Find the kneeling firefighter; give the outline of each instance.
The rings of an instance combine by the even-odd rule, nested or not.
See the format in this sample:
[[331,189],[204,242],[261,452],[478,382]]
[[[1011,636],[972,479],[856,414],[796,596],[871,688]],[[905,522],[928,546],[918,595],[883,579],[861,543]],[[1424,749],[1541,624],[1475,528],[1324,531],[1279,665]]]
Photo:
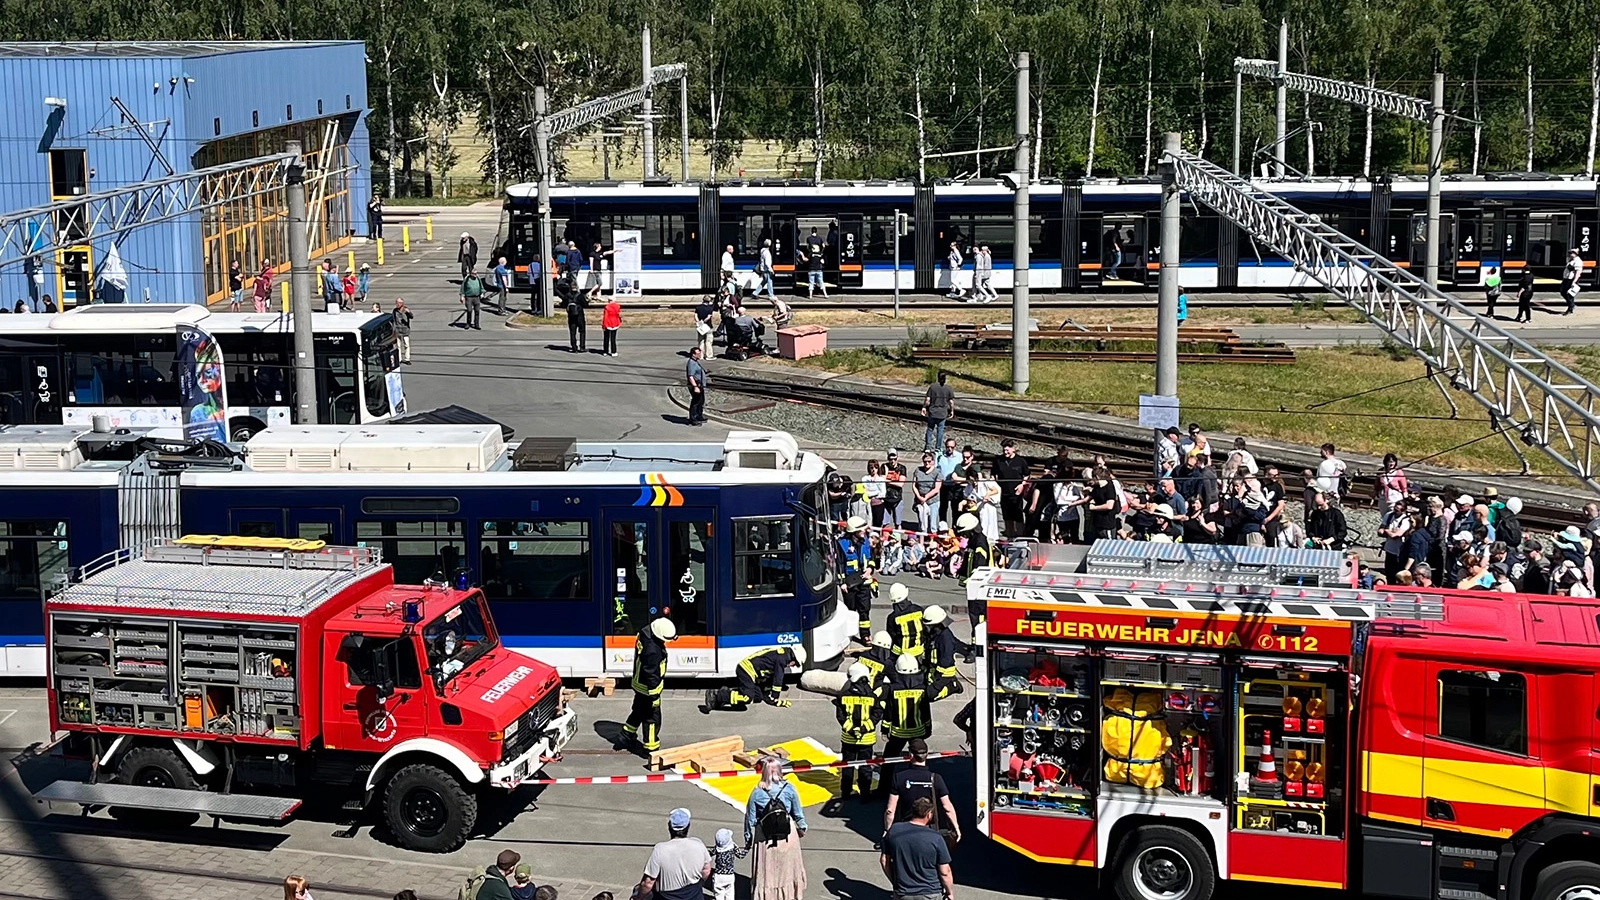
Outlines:
[[924,655],[925,626],[922,608],[910,600],[908,588],[903,584],[895,583],[890,589],[891,608],[888,620],[888,629],[893,640],[893,649],[896,655],[909,655],[918,660],[919,664]]
[[892,674],[895,657],[893,650],[893,640],[887,631],[879,631],[872,636],[870,648],[858,656],[856,662],[868,669],[874,686],[880,686],[888,675]]
[[964,689],[956,668],[956,657],[958,653],[971,657],[974,647],[961,641],[950,631],[948,615],[941,606],[933,605],[924,610],[924,620],[927,626],[929,665],[928,677],[930,696],[930,701],[938,701],[954,694],[962,693]]
[[894,780],[895,759],[903,754],[910,740],[917,738],[925,739],[931,735],[932,722],[927,683],[917,658],[909,654],[900,654],[896,660],[894,674],[882,688],[882,699],[884,706],[884,723],[888,735],[884,755],[889,760],[880,779],[880,793],[885,793]]
[[633,705],[623,729],[624,736],[648,751],[660,749],[661,701],[667,664],[666,643],[677,638],[675,624],[668,617],[659,617],[639,632],[636,641],[632,685],[634,692]]
[[784,680],[785,672],[791,664],[802,669],[806,661],[806,651],[802,646],[792,645],[758,653],[740,662],[735,672],[737,681],[735,686],[708,690],[705,697],[707,710],[728,709],[742,710],[758,699],[772,706],[787,707],[792,703],[781,696],[785,688]]
[[[880,698],[874,677],[866,666],[858,662],[850,666],[847,672],[848,680],[843,692],[836,698],[836,714],[841,726],[842,757],[846,763],[871,759],[876,744],[880,706]],[[863,798],[871,793],[872,766],[843,768],[841,775],[841,800],[851,797],[857,782]]]

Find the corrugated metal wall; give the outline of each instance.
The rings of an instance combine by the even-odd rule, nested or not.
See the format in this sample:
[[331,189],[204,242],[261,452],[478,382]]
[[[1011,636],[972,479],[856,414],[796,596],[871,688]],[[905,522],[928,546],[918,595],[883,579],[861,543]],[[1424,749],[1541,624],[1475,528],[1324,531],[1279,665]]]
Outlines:
[[[364,113],[366,102],[365,52],[360,42],[315,46],[296,45],[194,58],[0,58],[0,208],[9,211],[51,203],[49,149],[85,148],[94,192],[165,175],[166,171],[137,132],[123,122],[109,98],[118,96],[152,132],[169,162],[179,173],[191,170],[193,155],[209,140],[283,126],[287,122]],[[204,297],[199,216],[137,229],[120,240],[119,249],[129,276],[128,300],[190,301]],[[368,141],[363,121],[351,136],[350,151],[361,171],[352,181],[352,209],[363,210],[370,190]],[[0,269],[0,300],[9,305],[30,295],[28,279],[20,265]],[[45,265],[45,292],[57,295],[57,271],[52,260]],[[65,115],[52,116],[46,97],[65,99]],[[93,247],[95,269],[102,264],[107,247],[103,241]],[[353,227],[364,234],[365,218],[357,215]]]

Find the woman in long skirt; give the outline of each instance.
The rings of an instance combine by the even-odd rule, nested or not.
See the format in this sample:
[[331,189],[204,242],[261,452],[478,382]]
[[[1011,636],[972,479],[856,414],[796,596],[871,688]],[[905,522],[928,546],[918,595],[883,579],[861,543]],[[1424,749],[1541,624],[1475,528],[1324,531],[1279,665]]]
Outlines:
[[[781,760],[774,756],[765,756],[757,763],[761,779],[747,803],[745,822],[745,840],[752,848],[752,900],[803,900],[807,884],[806,875],[799,842],[807,830],[805,815],[795,787],[784,779]],[[781,838],[771,837],[767,825],[776,818],[769,807],[778,803],[788,812],[788,834]]]

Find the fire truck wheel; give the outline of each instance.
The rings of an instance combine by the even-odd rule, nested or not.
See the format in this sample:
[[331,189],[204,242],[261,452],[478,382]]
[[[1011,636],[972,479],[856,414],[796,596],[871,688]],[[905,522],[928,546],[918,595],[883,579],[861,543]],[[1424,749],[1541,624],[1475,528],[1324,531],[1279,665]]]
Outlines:
[[478,799],[466,791],[455,777],[442,769],[426,764],[413,764],[400,769],[388,783],[385,793],[385,814],[387,822],[397,841],[405,848],[428,852],[449,852],[463,846],[475,826],[478,813]]
[[1210,900],[1215,886],[1215,871],[1209,855],[1203,845],[1187,831],[1173,826],[1150,825],[1139,828],[1125,839],[1116,880],[1116,894],[1120,900]]
[[[174,750],[156,747],[135,747],[124,754],[117,767],[114,777],[114,783],[148,787],[173,788],[192,791],[202,790],[192,773]],[[113,807],[110,811],[112,816],[122,821],[154,828],[180,828],[195,824],[200,817],[197,813]]]
[[1568,861],[1551,865],[1538,875],[1532,900],[1600,900],[1600,864],[1582,861]]

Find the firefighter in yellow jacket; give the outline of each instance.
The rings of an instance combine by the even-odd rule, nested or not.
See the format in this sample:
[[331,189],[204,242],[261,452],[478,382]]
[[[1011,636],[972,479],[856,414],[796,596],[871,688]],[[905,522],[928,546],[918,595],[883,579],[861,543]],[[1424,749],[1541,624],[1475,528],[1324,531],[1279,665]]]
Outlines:
[[807,658],[805,649],[798,645],[790,645],[755,654],[740,662],[735,672],[737,684],[732,687],[706,690],[705,703],[707,711],[722,709],[743,710],[751,703],[759,700],[775,707],[788,707],[792,703],[782,697],[785,674],[791,664],[803,670]]
[[[888,737],[883,755],[891,760],[903,754],[908,741],[917,738],[928,738],[931,734],[932,722],[927,682],[917,658],[909,654],[902,654],[896,658],[894,674],[882,688],[885,727]],[[887,762],[880,781],[880,793],[884,793],[893,781],[895,763]]]
[[[843,691],[835,700],[837,718],[841,726],[842,757],[846,763],[871,759],[876,744],[881,704],[877,683],[868,667],[858,662],[851,665],[847,672],[847,683]],[[863,798],[871,793],[872,769],[868,765],[842,769],[840,799],[850,798],[857,783]]]
[[623,729],[626,739],[636,743],[648,752],[660,749],[661,701],[667,665],[666,643],[677,638],[675,625],[668,617],[659,617],[640,631],[636,639],[632,685],[634,692],[633,705]]
[[869,648],[858,655],[856,662],[868,668],[874,687],[880,686],[887,677],[892,674],[895,657],[893,650],[893,640],[887,631],[879,631],[872,636]]
[[909,589],[903,584],[896,583],[890,587],[891,608],[888,618],[888,629],[893,641],[893,650],[896,655],[910,655],[920,662],[925,654],[924,645],[925,628],[923,609],[909,599]]
[[949,617],[941,606],[931,605],[924,612],[924,620],[927,626],[928,644],[928,675],[930,702],[941,700],[953,694],[962,693],[964,689],[956,667],[957,654],[971,657],[974,647],[958,639],[949,629]]

